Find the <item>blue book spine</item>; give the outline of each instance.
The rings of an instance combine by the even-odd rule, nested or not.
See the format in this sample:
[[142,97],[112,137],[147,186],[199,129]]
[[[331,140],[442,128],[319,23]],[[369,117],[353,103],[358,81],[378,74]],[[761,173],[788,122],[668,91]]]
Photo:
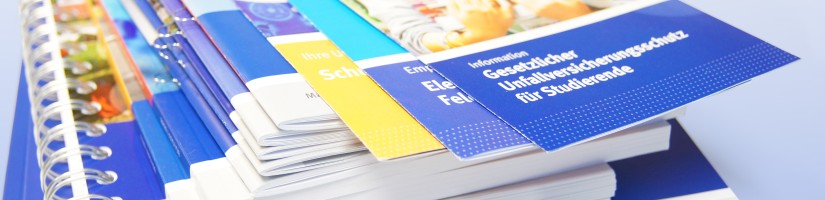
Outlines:
[[[209,91],[216,99],[227,116],[235,110],[228,98],[248,91],[236,74],[231,68],[222,55],[215,47],[203,31],[192,15],[188,12],[178,0],[161,0],[167,13],[177,19],[175,22],[179,29],[182,30],[185,42],[180,41],[184,45],[182,48],[186,57],[193,61],[201,61],[197,64],[193,65],[195,70],[205,83]],[[215,68],[222,69],[221,73],[212,73],[209,71]]]
[[[203,65],[197,57],[193,59],[187,54],[187,50],[191,52],[191,48],[186,40],[180,34],[169,34],[165,37],[160,37],[155,41],[153,41],[159,52],[163,57],[170,74],[178,81],[182,91],[194,108],[223,152],[235,145],[234,141],[229,137],[220,137],[228,135],[227,131],[232,132],[237,131],[237,129],[220,107],[216,99],[208,90],[206,84],[194,70],[192,66],[201,66]],[[143,10],[142,14],[148,18],[159,18],[154,10]],[[153,28],[163,33],[174,31],[163,25],[157,25]]]
[[[154,9],[152,5],[149,1],[139,0],[129,0],[134,2],[141,12],[146,13],[151,13]],[[146,18],[153,27],[160,27],[164,25],[163,20],[159,17],[155,15],[146,15]]]
[[189,19],[187,20],[179,20],[175,22],[181,30],[191,46],[203,63],[209,76],[213,77],[218,87],[227,98],[231,98],[239,94],[249,92],[243,82],[225,59],[223,55],[214,45],[209,37],[201,28],[200,24],[193,20],[194,18],[183,5],[179,0],[161,0],[168,13],[181,19]]
[[[531,142],[457,88],[437,88],[433,84],[447,85],[451,83],[422,63],[400,46],[338,0],[291,0],[290,2],[322,32],[354,61],[378,84],[452,152],[462,159],[472,159],[532,146]],[[388,58],[373,66],[363,66],[361,61]],[[455,96],[467,100],[460,103],[448,101]],[[430,83],[433,87],[422,87],[422,83]],[[413,69],[417,69],[420,73],[408,73]],[[337,16],[332,18],[327,16]]]
[[[180,1],[174,0],[163,2],[168,12],[175,12],[170,15],[177,19],[175,22],[184,34],[175,36],[180,46],[183,54],[193,63],[185,69],[192,80],[193,79],[200,78],[203,84],[199,84],[195,81],[201,92],[215,112],[220,117],[229,118],[229,115],[235,111],[229,100],[227,93],[234,95],[244,92],[248,92],[234,72],[221,55],[208,39],[195,21],[191,20],[192,16],[182,7]],[[215,140],[226,140],[233,145],[223,149],[227,159],[231,163],[232,167],[249,190],[257,190],[265,180],[260,176],[246,155],[244,155],[234,141],[233,135],[238,138],[239,130],[235,129],[233,122],[227,122],[233,125],[228,129],[231,134],[212,135]],[[221,86],[209,71],[208,67],[225,69],[229,71],[222,75],[223,81],[235,81],[228,83],[233,85]],[[157,13],[164,12],[164,10],[158,10]],[[240,123],[244,122],[236,121]]]
[[211,104],[206,101],[211,100],[215,101],[213,97],[208,99],[208,95],[204,95],[200,92],[196,82],[202,84],[202,88],[206,87],[203,82],[189,76],[180,64],[191,64],[185,58],[180,51],[171,45],[174,42],[174,38],[159,38],[154,44],[170,47],[166,49],[158,49],[167,56],[163,59],[170,73],[178,82],[184,95],[208,130],[223,152],[236,144],[229,135],[227,128],[213,110],[211,106],[218,103]]
[[172,143],[167,136],[167,134],[163,127],[159,118],[148,101],[143,100],[133,102],[132,109],[137,123],[143,134],[143,142],[146,147],[161,180],[165,184],[189,178],[189,173],[182,164],[178,156]]
[[117,180],[112,184],[90,187],[90,193],[99,194],[109,196],[119,196],[125,199],[158,199],[164,197],[164,191],[151,160],[144,145],[142,144],[141,133],[135,121],[128,121],[106,124],[108,133],[83,143],[95,146],[105,146],[111,149],[112,155],[104,160],[84,162],[84,167],[105,171],[111,171],[117,173]]
[[[237,74],[234,70],[224,58],[220,51],[216,48],[209,37],[197,22],[193,20],[194,18],[179,0],[160,0],[167,12],[181,20],[174,21],[182,31],[195,53],[203,63],[203,65],[194,67],[207,83],[227,114],[231,115],[235,113],[239,116],[243,115],[240,110],[236,113],[235,108],[260,109],[257,102],[235,103],[239,103],[239,105],[233,105],[230,99],[243,94],[249,95],[249,91]],[[264,119],[257,117],[252,117],[248,116],[242,120],[254,121],[257,120],[256,124],[268,123],[272,123],[270,119]]]
[[[204,64],[192,48],[187,39],[180,35],[180,31],[169,35],[170,39],[161,39],[157,41],[172,42],[177,45],[167,46],[177,60],[174,64],[168,66],[177,66],[182,67],[185,73],[196,87],[200,94],[192,94],[195,95],[201,95],[206,101],[211,109],[226,129],[230,132],[238,131],[236,127],[229,119],[227,110],[232,110],[228,100],[223,100],[217,97],[224,96],[220,90],[212,90],[212,88],[217,88],[217,85],[211,77],[204,77],[199,70],[204,68]],[[137,4],[141,7],[141,11],[145,17],[151,21],[151,19],[158,19],[161,21],[180,21],[190,19],[192,17],[184,18],[178,18],[168,14],[162,7],[153,8],[148,0],[136,0]],[[164,30],[169,33],[169,27],[176,27],[175,24],[157,24],[151,23],[156,30]],[[159,7],[161,2],[153,2]],[[160,16],[159,12],[166,14]],[[166,17],[163,19],[159,18]]]
[[215,141],[207,133],[207,129],[170,75],[157,53],[146,41],[118,0],[105,0],[104,3],[128,49],[141,73],[146,84],[152,94],[152,104],[161,118],[165,129],[183,163],[189,166],[197,163],[222,157],[223,155]]
[[23,70],[21,70],[21,75],[19,83],[15,110],[9,150],[9,155],[7,164],[6,175],[3,197],[4,200],[35,199],[43,199],[43,193],[40,188],[39,175],[39,168],[37,162],[36,149],[31,111],[31,105],[28,96],[28,88]]
[[[230,147],[236,145],[233,139],[228,136],[228,132],[235,132],[237,129],[204,80],[195,70],[196,67],[203,68],[203,64],[194,52],[186,39],[181,34],[166,34],[169,36],[163,37],[159,37],[154,43],[163,57],[172,76],[178,80],[184,94],[209,130],[215,140],[221,148],[222,152],[226,152]],[[154,9],[143,9],[142,14],[148,18],[160,18]],[[162,32],[168,32],[175,31],[169,29],[166,25],[155,25],[155,29]],[[143,4],[148,4],[147,1],[137,0]],[[170,24],[172,29],[176,24]]]
[[[232,119],[239,123],[253,124],[265,127],[275,127],[271,120],[264,115],[254,115],[254,113],[263,113],[257,101],[251,100],[255,98],[246,98],[246,101],[230,101],[231,98],[243,99],[242,94],[251,96],[248,89],[237,75],[235,71],[223,57],[221,53],[214,45],[209,37],[203,30],[193,17],[179,0],[160,0],[167,12],[177,19],[175,22],[181,30],[191,48],[203,64],[194,67],[199,74],[203,77],[212,92],[224,109],[227,115],[236,115],[237,118]],[[268,132],[259,128],[257,132]],[[240,109],[236,112],[236,108]],[[251,137],[250,140],[255,141]]]
[[[243,199],[249,195],[249,191],[242,181],[225,154],[235,143],[213,110],[200,92],[194,82],[178,64],[188,64],[181,52],[175,44],[177,38],[164,36],[158,34],[160,37],[154,41],[156,53],[152,60],[158,65],[167,67],[162,71],[174,77],[173,82],[178,84],[182,92],[154,94],[154,102],[166,122],[167,130],[174,130],[181,126],[189,125],[192,131],[178,134],[170,131],[170,135],[177,146],[177,150],[188,157],[198,158],[190,160],[189,171],[192,181],[198,191],[198,195],[215,199]],[[190,124],[178,124],[166,118],[165,114],[172,115],[179,114],[188,116],[183,118],[169,117],[178,120],[192,120]],[[144,40],[140,45],[131,46],[133,48],[152,48],[146,39],[136,33],[138,39]],[[178,113],[167,112],[176,109],[189,109]],[[147,15],[142,12],[136,12],[132,15]],[[159,31],[157,30],[141,30],[150,33]],[[126,16],[125,20],[133,20]],[[170,107],[177,103],[177,107]]]
[[191,44],[186,39],[182,46],[184,53],[194,64],[190,66],[192,66],[193,76],[199,77],[205,85],[204,89],[200,90],[210,95],[215,98],[216,104],[219,109],[215,111],[216,113],[220,110],[227,115],[234,110],[229,100],[214,77],[210,74],[206,68],[206,63],[201,60]]
[[178,35],[176,37],[181,45],[181,49],[183,53],[190,62],[189,67],[184,68],[185,71],[193,81],[210,106],[229,132],[234,132],[239,129],[233,124],[229,118],[229,114],[234,110],[229,100],[219,87],[218,84],[212,76],[206,70],[205,65],[198,56],[188,41],[184,36]]
[[169,135],[170,139],[175,145],[180,157],[190,166],[196,163],[223,157],[219,147],[209,134],[207,130],[184,95],[180,92],[164,92],[166,93],[154,94],[154,98],[153,105],[163,120],[163,124]]

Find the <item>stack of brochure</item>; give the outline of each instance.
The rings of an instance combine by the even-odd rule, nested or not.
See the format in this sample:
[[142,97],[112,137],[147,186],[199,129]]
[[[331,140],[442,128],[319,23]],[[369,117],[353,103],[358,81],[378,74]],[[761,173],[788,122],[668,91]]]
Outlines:
[[616,188],[616,175],[610,166],[606,164],[600,164],[594,166],[580,169],[552,176],[541,177],[531,180],[490,189],[461,195],[448,198],[457,200],[462,199],[594,199],[609,199],[614,196]]
[[[619,160],[649,153],[667,150],[671,127],[666,123],[661,122],[636,128],[552,154],[547,154],[538,149],[530,149],[501,156],[469,161],[457,161],[452,154],[443,153],[417,159],[376,164],[286,186],[257,194],[261,197],[271,195],[290,198],[310,197],[314,199],[322,199],[346,197],[353,199],[387,198],[395,196],[402,196],[414,199],[432,199],[448,197],[528,180],[538,177],[561,173],[609,161]],[[340,176],[340,180],[332,179]],[[355,176],[350,176],[356,173],[361,173]]]
[[14,132],[15,167],[9,167],[9,179],[24,185],[7,184],[7,198],[82,199],[556,199],[655,199],[675,197],[735,198],[674,119],[688,104],[800,59],[681,2],[661,0],[564,0],[560,1],[422,0],[23,0],[21,8],[24,21],[24,64]]

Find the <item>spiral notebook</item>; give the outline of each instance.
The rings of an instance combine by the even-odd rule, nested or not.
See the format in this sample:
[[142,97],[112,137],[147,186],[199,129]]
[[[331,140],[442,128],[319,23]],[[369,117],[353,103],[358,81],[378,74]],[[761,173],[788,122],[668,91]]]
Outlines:
[[40,180],[36,185],[43,191],[43,198],[97,198],[156,199],[164,197],[164,192],[141,138],[141,133],[130,109],[131,101],[123,81],[119,76],[111,58],[111,54],[105,42],[106,36],[101,26],[101,7],[93,2],[81,1],[33,1],[22,1],[21,11],[24,21],[24,69],[33,125],[32,136],[34,151],[27,160],[34,159],[35,169],[39,167],[38,178],[26,181]]

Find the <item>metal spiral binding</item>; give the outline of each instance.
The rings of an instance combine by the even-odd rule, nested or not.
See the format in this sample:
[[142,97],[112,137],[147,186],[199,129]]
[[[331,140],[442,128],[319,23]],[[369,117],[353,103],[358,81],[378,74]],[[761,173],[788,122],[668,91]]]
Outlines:
[[[79,172],[69,172],[61,174],[54,179],[48,186],[44,187],[44,199],[57,199],[61,200],[68,199],[85,199],[75,195],[75,197],[67,198],[61,197],[57,195],[57,191],[61,188],[67,186],[72,182],[78,181],[95,180],[99,184],[105,185],[113,183],[117,180],[117,176],[115,172],[109,171],[102,171],[95,169],[87,168]],[[92,194],[86,194],[87,197],[91,196],[96,197],[102,199],[114,199],[100,195]],[[81,176],[73,176],[75,175],[83,175]]]
[[[107,129],[103,124],[75,121],[77,115],[95,115],[102,109],[99,103],[75,99],[71,99],[71,95],[86,95],[96,90],[98,86],[93,82],[67,78],[66,73],[77,75],[92,71],[92,64],[63,60],[54,15],[54,11],[51,0],[21,0],[20,11],[22,20],[23,52],[27,84],[30,86],[29,97],[32,103],[32,115],[35,125],[33,133],[37,147],[38,164],[41,169],[40,180],[45,199],[121,199],[117,197],[109,197],[89,192],[89,184],[107,185],[117,181],[117,173],[112,171],[103,171],[86,167],[83,161],[104,160],[113,155],[110,147],[80,144],[79,137],[98,137],[106,133]],[[64,189],[71,189],[71,197],[60,196],[69,193],[59,192]]]
[[[167,67],[180,67],[182,68],[188,65],[189,61],[187,57],[179,54],[183,53],[180,51],[181,45],[175,38],[179,39],[185,37],[180,29],[174,31],[170,31],[170,27],[177,26],[175,21],[186,22],[194,22],[194,17],[190,18],[181,18],[173,15],[173,21],[165,24],[157,30],[158,34],[155,38],[152,44],[158,54],[161,58],[170,62]],[[171,81],[179,85],[178,79],[173,77]]]

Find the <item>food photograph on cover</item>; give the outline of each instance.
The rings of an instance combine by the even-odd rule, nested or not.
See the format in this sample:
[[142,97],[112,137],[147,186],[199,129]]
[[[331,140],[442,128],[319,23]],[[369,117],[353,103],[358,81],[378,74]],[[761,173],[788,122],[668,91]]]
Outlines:
[[0,76],[0,194],[3,200],[233,200],[310,199],[493,200],[512,199],[597,200],[727,200],[820,199],[825,178],[820,157],[823,153],[820,115],[825,111],[819,75],[824,74],[825,26],[820,26],[825,2],[732,0],[724,1],[678,0],[13,0],[0,3],[0,53],[6,69]]
[[380,29],[411,51],[417,54],[426,54],[476,43],[549,25],[627,3],[636,0],[341,0],[346,4]]
[[128,109],[129,102],[125,97],[125,86],[119,84],[113,75],[117,71],[113,71],[107,66],[112,62],[104,38],[97,25],[100,21],[98,14],[93,11],[93,7],[83,4],[75,4],[77,5],[59,6],[55,8],[55,12],[60,14],[55,17],[60,37],[60,51],[64,58],[64,62],[71,78],[67,80],[74,89],[69,92],[77,98],[74,102],[79,108],[80,112],[76,114],[78,118],[84,121],[103,123],[122,121],[131,119]]

